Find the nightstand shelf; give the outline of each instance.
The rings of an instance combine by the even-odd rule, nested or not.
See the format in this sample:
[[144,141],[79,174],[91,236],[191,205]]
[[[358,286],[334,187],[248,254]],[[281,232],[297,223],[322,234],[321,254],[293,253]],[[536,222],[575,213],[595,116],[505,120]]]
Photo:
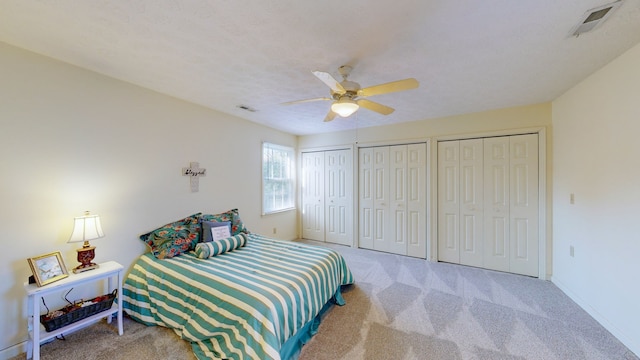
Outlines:
[[[122,303],[119,299],[122,291],[122,284],[123,266],[114,261],[111,261],[99,264],[99,268],[76,274],[70,272],[69,277],[41,287],[34,284],[25,284],[25,289],[28,296],[28,327],[29,335],[27,353],[27,359],[32,358],[36,360],[40,359],[40,344],[61,334],[70,332],[76,329],[86,326],[91,323],[96,322],[103,318],[107,318],[108,323],[111,323],[112,315],[117,313],[118,331],[119,335],[123,335]],[[108,293],[117,288],[118,300],[116,305],[115,301],[111,308],[96,314],[89,316],[78,321],[46,333],[44,328],[40,323],[40,307],[41,299],[46,295],[58,292],[84,284],[96,282],[107,279]]]

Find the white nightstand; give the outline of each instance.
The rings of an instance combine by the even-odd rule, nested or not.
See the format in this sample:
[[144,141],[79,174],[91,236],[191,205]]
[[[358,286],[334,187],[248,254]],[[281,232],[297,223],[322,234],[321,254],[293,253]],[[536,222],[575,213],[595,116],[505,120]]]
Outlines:
[[[28,296],[28,324],[29,338],[28,340],[27,359],[32,359],[39,360],[40,356],[40,344],[45,341],[78,328],[107,317],[108,323],[111,323],[112,315],[117,313],[118,331],[119,335],[123,335],[122,303],[121,299],[122,289],[123,266],[114,261],[111,261],[99,264],[99,268],[76,274],[71,272],[68,277],[50,284],[40,287],[35,284],[31,284],[25,283],[24,286]],[[44,328],[40,323],[40,306],[41,300],[45,295],[57,292],[84,284],[98,281],[107,279],[108,293],[117,288],[117,304],[114,304],[111,308],[50,332],[44,332]]]

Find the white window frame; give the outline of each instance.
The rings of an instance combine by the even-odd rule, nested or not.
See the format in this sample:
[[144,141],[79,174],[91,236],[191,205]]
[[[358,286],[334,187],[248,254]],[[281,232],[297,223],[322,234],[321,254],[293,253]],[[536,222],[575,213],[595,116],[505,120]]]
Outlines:
[[[262,215],[271,214],[291,210],[295,210],[296,206],[295,179],[295,157],[294,148],[267,142],[263,142],[262,147]],[[280,191],[268,191],[267,189],[273,185],[280,186]]]

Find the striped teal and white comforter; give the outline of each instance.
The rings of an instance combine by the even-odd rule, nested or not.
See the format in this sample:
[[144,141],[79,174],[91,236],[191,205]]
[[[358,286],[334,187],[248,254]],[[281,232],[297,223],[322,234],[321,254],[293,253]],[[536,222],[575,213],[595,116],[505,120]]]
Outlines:
[[159,260],[149,253],[142,255],[134,265],[123,286],[122,300],[125,311],[133,318],[148,325],[158,325],[172,328],[182,338],[192,343],[194,352],[199,359],[280,359],[281,346],[306,324],[315,319],[325,304],[335,297],[341,299],[339,286],[353,283],[353,277],[343,258],[339,253],[327,248],[271,239],[255,234],[249,234],[245,247],[206,259],[199,259],[191,252],[169,259]]

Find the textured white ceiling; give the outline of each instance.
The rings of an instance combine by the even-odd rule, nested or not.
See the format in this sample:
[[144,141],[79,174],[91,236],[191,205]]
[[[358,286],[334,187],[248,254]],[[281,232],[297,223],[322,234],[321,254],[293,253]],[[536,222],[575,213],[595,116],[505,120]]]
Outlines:
[[[571,29],[588,9],[607,4],[608,0],[463,0],[459,1],[441,0],[328,0],[322,1],[300,0],[136,0],[1,0],[0,5],[0,41],[233,115],[295,134],[311,134],[425,119],[550,101],[640,41],[640,0],[626,0],[600,28],[576,38],[568,35]],[[326,101],[283,106],[283,102],[329,95],[329,88],[312,75],[313,70],[328,71],[340,80],[336,69],[345,63],[354,67],[350,78],[364,87],[411,77],[421,82],[419,89],[369,98],[396,109],[392,115],[384,116],[362,109],[350,118],[322,122],[331,104]],[[241,104],[257,109],[251,113],[236,107]]]

